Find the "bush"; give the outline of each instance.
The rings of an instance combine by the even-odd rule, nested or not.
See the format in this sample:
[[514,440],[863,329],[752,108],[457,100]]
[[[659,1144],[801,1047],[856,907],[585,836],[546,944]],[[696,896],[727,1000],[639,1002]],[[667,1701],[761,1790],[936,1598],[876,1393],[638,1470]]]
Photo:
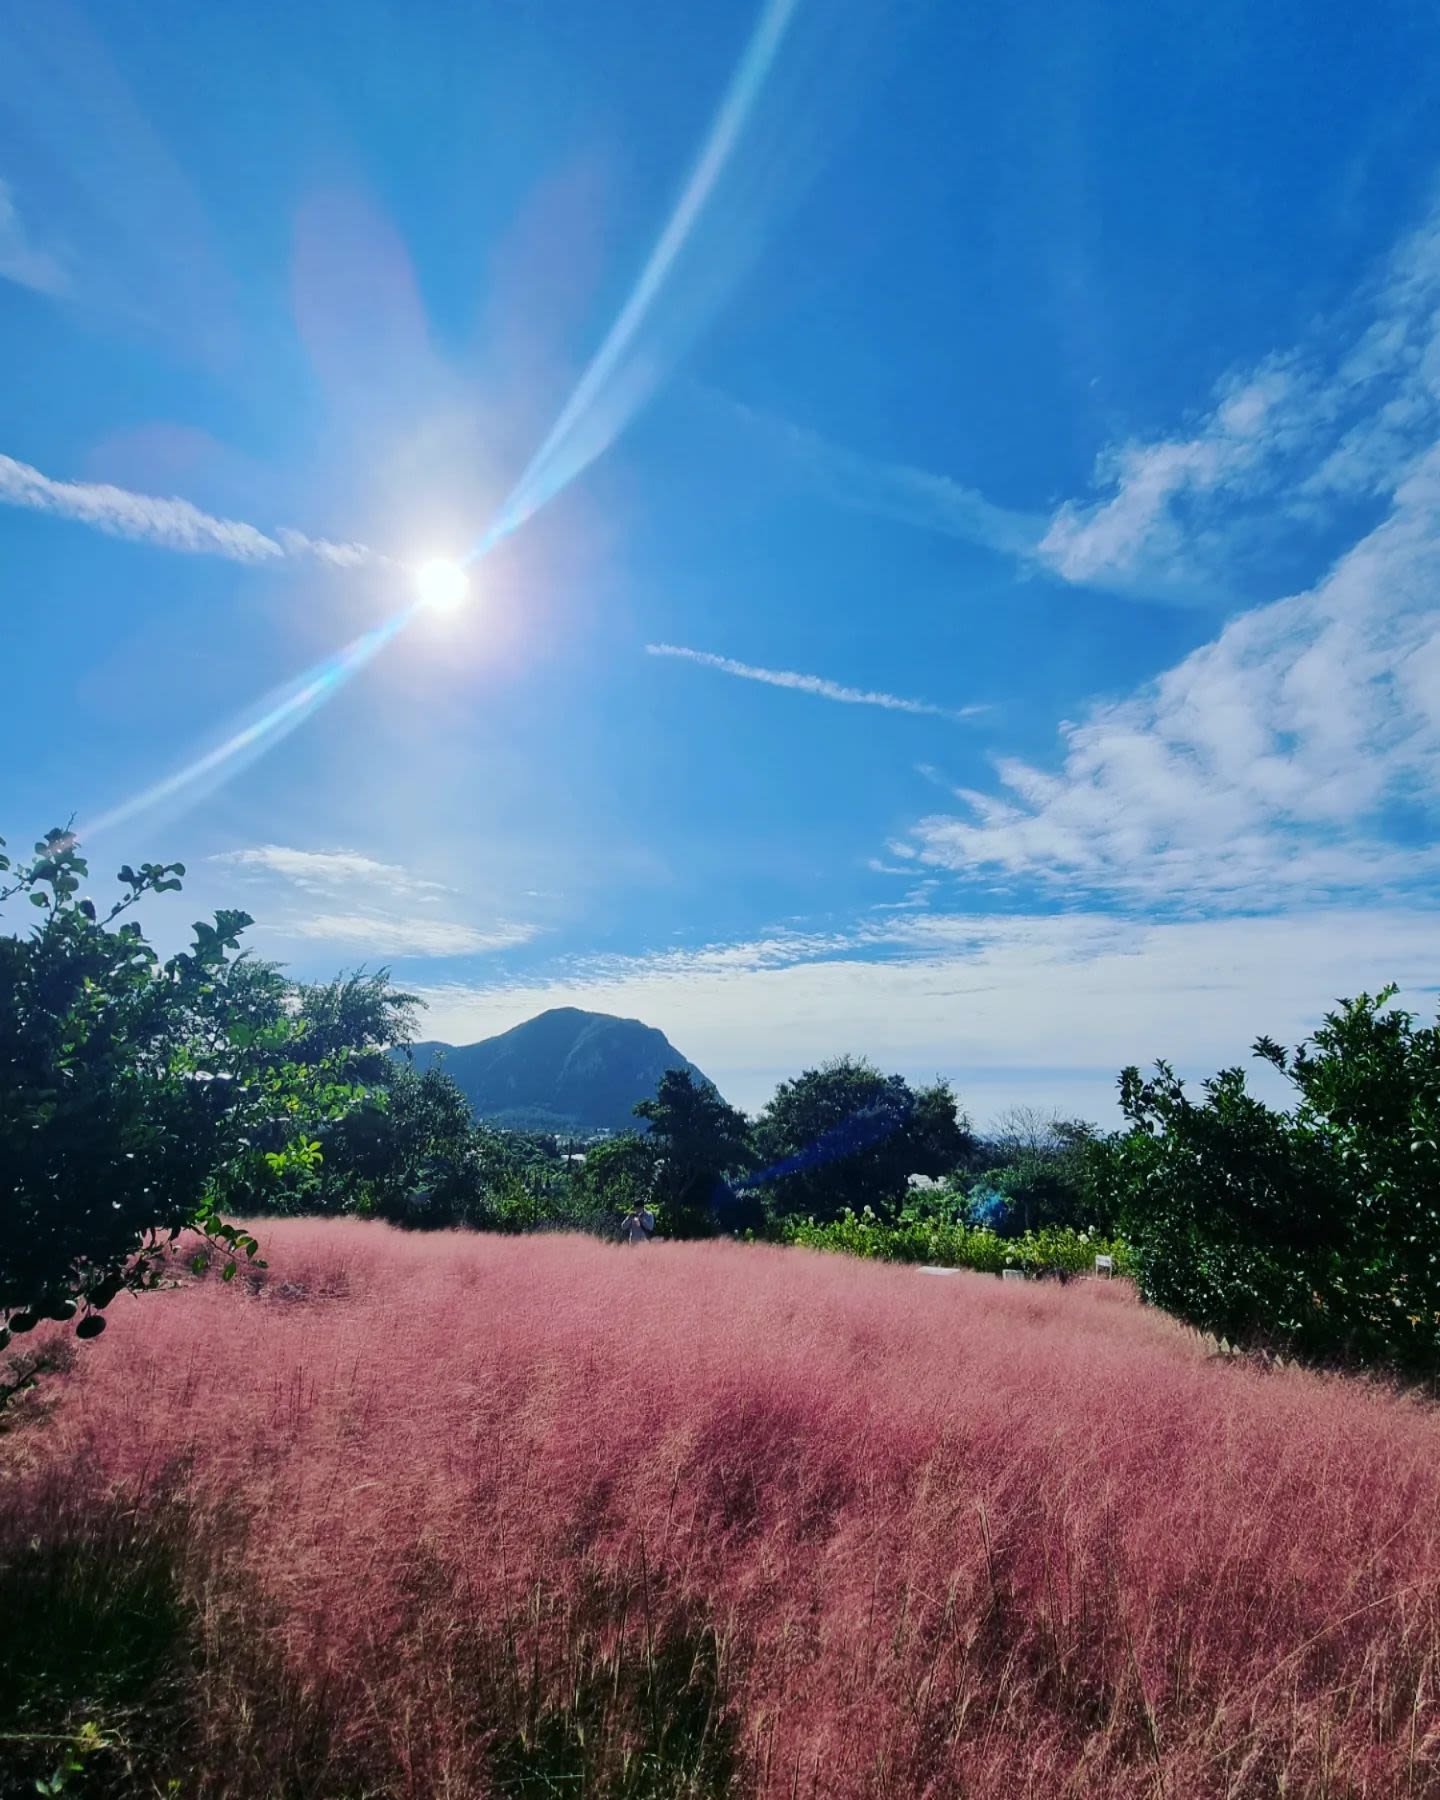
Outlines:
[[1137,1251],[1143,1293],[1200,1327],[1240,1342],[1265,1342],[1311,1356],[1434,1376],[1440,1366],[1440,1027],[1417,1028],[1412,1015],[1389,1006],[1394,989],[1344,1002],[1293,1056],[1263,1037],[1254,1052],[1291,1081],[1296,1097],[1293,1113],[1273,1109],[1248,1092],[1243,1071],[1231,1067],[1205,1083],[1196,1102],[1166,1063],[1147,1081],[1131,1068],[1121,1078],[1121,1102],[1130,1130],[1095,1150],[1097,1175]]
[[1035,1275],[1062,1276],[1092,1272],[1096,1254],[1112,1255],[1118,1275],[1133,1272],[1133,1256],[1127,1243],[1069,1227],[1049,1227],[1014,1237],[955,1219],[913,1217],[889,1224],[867,1207],[857,1213],[848,1209],[835,1221],[785,1220],[778,1229],[782,1243],[892,1262],[961,1268],[995,1274],[1014,1267]]
[[353,1097],[340,1062],[306,1042],[305,1026],[279,1003],[276,974],[237,953],[249,915],[228,910],[194,926],[193,945],[162,963],[129,913],[143,898],[181,889],[183,864],[120,868],[121,895],[104,913],[80,891],[89,871],[73,836],[57,828],[18,866],[0,853],[0,873],[11,872],[0,901],[27,901],[34,928],[26,935],[0,935],[0,1350],[12,1332],[80,1315],[79,1336],[94,1336],[105,1327],[103,1311],[120,1291],[153,1282],[161,1240],[198,1226],[229,1253],[255,1254],[256,1241],[223,1220],[221,1209],[299,1171],[302,1180],[319,1159],[314,1127],[344,1111]]

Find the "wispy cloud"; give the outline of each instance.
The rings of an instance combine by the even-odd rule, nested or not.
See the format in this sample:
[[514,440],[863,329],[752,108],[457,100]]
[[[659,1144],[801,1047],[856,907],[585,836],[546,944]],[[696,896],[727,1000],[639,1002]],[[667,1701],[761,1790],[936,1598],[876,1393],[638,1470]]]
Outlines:
[[[337,955],[358,953],[381,958],[447,958],[491,953],[520,946],[539,934],[536,925],[497,918],[485,921],[446,920],[422,909],[439,905],[455,892],[446,884],[349,848],[312,850],[268,843],[217,853],[208,859],[211,863],[242,872],[255,881],[270,884],[280,900],[279,915],[268,928],[275,937],[333,945]],[[330,902],[320,910],[293,911],[284,904],[287,896],[295,892]]]
[[217,853],[210,858],[210,862],[277,876],[308,892],[334,892],[354,885],[400,897],[423,897],[450,891],[443,883],[419,877],[400,865],[387,863],[349,849],[313,850],[270,844]]
[[773,449],[797,480],[818,496],[840,506],[1023,557],[1033,552],[1046,531],[1045,517],[1005,508],[949,477],[914,466],[862,455],[807,429],[729,399],[715,399]]
[[1167,601],[1226,598],[1256,533],[1271,528],[1277,516],[1298,526],[1321,515],[1326,500],[1382,497],[1393,490],[1397,472],[1426,450],[1440,428],[1440,208],[1440,203],[1397,247],[1377,276],[1340,314],[1319,324],[1303,343],[1222,379],[1204,408],[1181,429],[1158,438],[1134,437],[1101,450],[1090,492],[1067,500],[1047,516],[999,506],[979,492],[932,471],[861,455],[803,428],[716,395],[709,398],[752,431],[812,492],[841,505],[994,548],[1066,582]]
[[1068,502],[1056,512],[1038,546],[1038,555],[1068,581],[1084,583],[1143,575],[1164,559],[1170,582],[1191,571],[1182,565],[1186,542],[1180,510],[1183,503],[1227,488],[1232,494],[1295,440],[1295,402],[1301,386],[1292,370],[1278,364],[1260,370],[1242,383],[1232,383],[1192,436],[1152,443],[1130,443],[1104,453],[1097,474],[1113,491],[1103,499],[1092,503]]
[[361,545],[336,543],[284,528],[270,536],[252,524],[210,515],[183,499],[144,495],[109,484],[55,480],[28,464],[0,454],[0,503],[48,512],[122,538],[146,542],[184,553],[213,555],[244,563],[261,563],[291,557],[309,557],[340,568],[387,560]]
[[1096,496],[1068,501],[1056,511],[1039,545],[1040,560],[1069,581],[1160,589],[1216,572],[1279,518],[1299,522],[1324,515],[1324,503],[1340,498],[1384,498],[1433,442],[1440,427],[1440,209],[1440,204],[1399,244],[1379,272],[1340,314],[1318,325],[1305,342],[1221,383],[1208,410],[1179,434],[1155,440],[1133,440],[1103,451],[1096,465]]
[[898,696],[887,692],[856,689],[816,675],[754,666],[725,657],[689,648],[661,643],[645,645],[646,653],[652,656],[681,659],[734,677],[804,693],[843,704],[875,707],[909,714],[939,717],[957,721],[968,719],[989,710],[985,705],[974,705],[953,709],[926,701]]
[[416,916],[362,912],[307,915],[277,926],[277,935],[319,941],[347,951],[383,958],[440,958],[489,953],[522,945],[536,936],[535,928],[524,924],[504,922],[486,928]]
[[35,243],[19,213],[10,186],[0,178],[0,277],[48,296],[59,296],[69,292],[70,280],[67,270],[58,258]]

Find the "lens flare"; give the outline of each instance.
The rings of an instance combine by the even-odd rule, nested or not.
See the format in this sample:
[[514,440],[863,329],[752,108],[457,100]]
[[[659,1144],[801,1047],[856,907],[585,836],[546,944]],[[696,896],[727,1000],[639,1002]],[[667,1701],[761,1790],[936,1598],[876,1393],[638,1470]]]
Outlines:
[[[424,612],[454,614],[470,596],[469,568],[554,497],[609,447],[668,371],[740,270],[740,252],[713,268],[690,255],[702,216],[717,212],[717,189],[737,181],[736,150],[754,132],[751,120],[763,91],[774,86],[774,67],[804,0],[759,0],[758,16],[692,169],[628,299],[551,429],[489,526],[461,562],[436,557],[409,571],[412,599],[393,616],[268,696],[230,726],[223,738],[183,767],[88,824],[84,834],[92,837],[151,809],[191,805],[287,736],[366,666],[382,648]],[[777,187],[781,170],[804,159],[778,157],[773,147],[749,170],[748,187],[754,188],[762,172],[767,196]],[[747,210],[733,206],[725,235],[732,239]]]
[[380,652],[408,624],[416,608],[408,608],[368,631],[338,651],[264,697],[219,742],[174,773],[101,815],[88,820],[74,831],[77,838],[86,842],[141,814],[173,804],[178,810],[214,790],[293,731]]
[[469,580],[461,565],[446,559],[431,559],[414,571],[414,591],[421,606],[437,612],[448,613],[458,610],[469,596]]
[[766,84],[801,0],[762,0],[759,15],[685,184],[629,296],[553,426],[489,527],[469,552],[466,563],[477,561],[554,497],[607,449],[646,400],[684,344],[662,340],[688,338],[701,322],[699,312],[683,327],[672,326],[647,352],[639,340],[719,186]]

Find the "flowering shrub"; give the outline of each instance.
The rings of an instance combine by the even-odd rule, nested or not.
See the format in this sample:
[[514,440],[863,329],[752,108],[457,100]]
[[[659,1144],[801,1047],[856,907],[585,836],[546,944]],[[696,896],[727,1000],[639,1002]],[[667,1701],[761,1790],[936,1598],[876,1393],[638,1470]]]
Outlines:
[[1125,1241],[1067,1227],[1050,1227],[1015,1238],[1003,1237],[991,1229],[941,1217],[911,1217],[890,1225],[865,1206],[858,1214],[848,1210],[829,1224],[801,1218],[782,1222],[781,1242],[887,1261],[963,1268],[991,1274],[1014,1267],[1036,1275],[1079,1274],[1093,1271],[1097,1253],[1112,1256],[1116,1274],[1133,1274],[1133,1256]]

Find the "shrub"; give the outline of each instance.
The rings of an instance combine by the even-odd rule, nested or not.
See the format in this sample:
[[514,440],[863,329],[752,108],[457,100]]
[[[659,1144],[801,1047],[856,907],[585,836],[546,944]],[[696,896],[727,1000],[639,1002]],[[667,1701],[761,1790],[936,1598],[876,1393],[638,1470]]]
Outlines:
[[103,1311],[120,1291],[154,1279],[159,1240],[198,1225],[230,1251],[255,1252],[256,1241],[220,1216],[227,1202],[312,1167],[319,1154],[312,1126],[344,1109],[352,1097],[333,1058],[303,1050],[304,1028],[277,1003],[277,977],[236,954],[249,915],[228,910],[195,925],[192,946],[161,963],[129,912],[141,899],[181,888],[182,864],[120,869],[121,896],[103,913],[80,891],[89,871],[72,836],[56,829],[17,867],[0,854],[1,902],[24,900],[35,910],[29,935],[0,935],[0,1350],[13,1332],[83,1313],[82,1335],[104,1329]]
[[913,1217],[891,1224],[866,1207],[858,1213],[848,1210],[833,1222],[788,1219],[779,1226],[780,1242],[885,1261],[962,1268],[996,1275],[1009,1266],[1037,1275],[1069,1275],[1093,1272],[1096,1254],[1112,1255],[1117,1274],[1133,1273],[1133,1256],[1124,1241],[1068,1227],[1052,1227],[1012,1237],[988,1228],[941,1217]]
[[1136,1249],[1144,1293],[1197,1325],[1235,1340],[1269,1342],[1309,1355],[1432,1375],[1440,1370],[1440,1027],[1418,1028],[1411,1015],[1389,1006],[1393,990],[1343,1003],[1293,1056],[1264,1038],[1254,1052],[1291,1081],[1296,1097],[1292,1113],[1273,1109],[1248,1092],[1242,1070],[1230,1068],[1204,1084],[1197,1102],[1164,1062],[1149,1081],[1130,1068],[1121,1079],[1121,1101],[1130,1130],[1096,1150],[1097,1174]]

